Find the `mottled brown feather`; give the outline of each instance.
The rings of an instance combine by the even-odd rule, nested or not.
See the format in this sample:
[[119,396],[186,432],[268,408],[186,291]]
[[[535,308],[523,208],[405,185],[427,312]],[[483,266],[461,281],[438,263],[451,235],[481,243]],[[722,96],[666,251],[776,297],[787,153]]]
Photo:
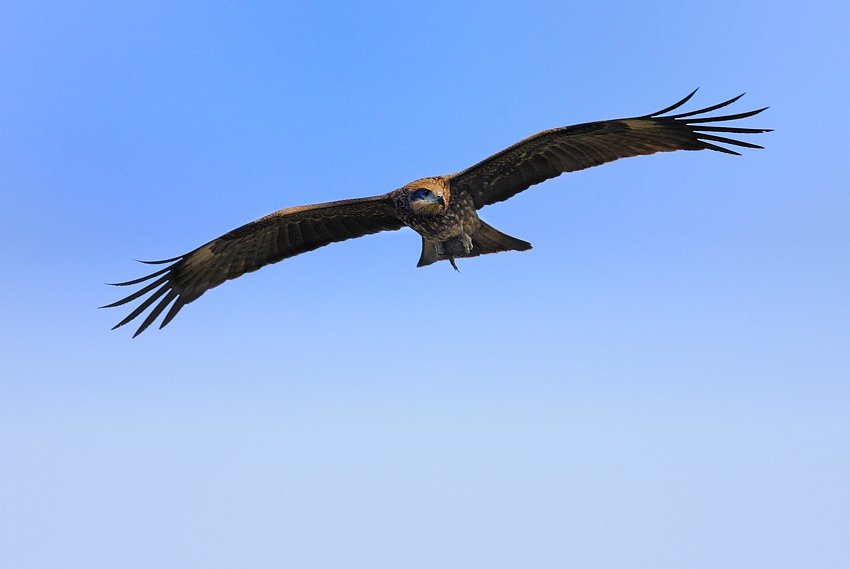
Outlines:
[[677,115],[662,116],[681,106],[693,96],[695,91],[681,101],[659,112],[641,117],[595,122],[542,131],[527,138],[467,169],[449,177],[452,190],[469,192],[477,209],[507,199],[531,186],[562,174],[596,166],[622,158],[681,150],[699,150],[708,149],[734,154],[738,153],[708,141],[753,148],[762,148],[754,144],[709,134],[704,132],[753,133],[769,132],[769,129],[754,129],[708,125],[702,123],[735,120],[755,115],[765,109],[725,116],[692,118],[724,107],[738,100],[740,96],[710,107]]
[[180,257],[168,260],[171,265],[143,278],[115,284],[121,286],[137,284],[156,277],[161,277],[137,292],[103,308],[119,306],[152,292],[150,296],[114,328],[120,327],[133,320],[159,300],[133,336],[140,334],[173,302],[160,327],[170,322],[183,306],[195,300],[208,290],[246,273],[255,271],[264,266],[332,243],[387,230],[397,230],[404,226],[395,213],[388,195],[342,201],[283,209],[238,228]]

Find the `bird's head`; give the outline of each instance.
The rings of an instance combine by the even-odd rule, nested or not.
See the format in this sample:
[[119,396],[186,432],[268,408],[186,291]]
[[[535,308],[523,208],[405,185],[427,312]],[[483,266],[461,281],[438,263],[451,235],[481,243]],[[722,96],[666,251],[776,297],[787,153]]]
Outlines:
[[410,208],[414,213],[422,215],[434,215],[442,212],[447,208],[449,200],[449,190],[448,186],[442,178],[425,178],[414,182],[408,185],[408,196]]

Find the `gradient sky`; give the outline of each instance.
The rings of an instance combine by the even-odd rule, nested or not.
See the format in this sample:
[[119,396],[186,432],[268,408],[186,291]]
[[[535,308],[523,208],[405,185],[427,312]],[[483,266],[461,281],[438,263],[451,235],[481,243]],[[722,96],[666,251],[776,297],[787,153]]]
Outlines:
[[[12,568],[460,567],[677,568],[850,567],[850,173],[847,156],[850,5],[845,2],[538,2],[532,3],[148,2],[2,2],[0,14],[0,566]],[[535,245],[528,253],[506,253],[417,269],[420,237],[407,229],[333,245],[225,284],[185,308],[169,326],[131,339],[133,327],[110,331],[127,309],[95,310],[123,293],[102,283],[134,279],[147,270],[132,260],[173,257],[280,207],[385,193],[419,177],[455,172],[539,130],[581,122],[646,114],[673,103],[698,86],[689,111],[747,92],[731,112],[771,106],[744,124],[776,131],[747,138],[766,147],[737,157],[704,151],[634,158],[558,178],[480,212],[492,226]]]

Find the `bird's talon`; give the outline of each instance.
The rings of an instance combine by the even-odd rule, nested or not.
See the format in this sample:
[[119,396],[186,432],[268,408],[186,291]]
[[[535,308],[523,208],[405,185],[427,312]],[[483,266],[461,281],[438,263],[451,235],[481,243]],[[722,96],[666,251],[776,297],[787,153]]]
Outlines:
[[474,245],[471,237],[464,231],[461,235],[461,240],[466,254],[469,254],[472,250]]

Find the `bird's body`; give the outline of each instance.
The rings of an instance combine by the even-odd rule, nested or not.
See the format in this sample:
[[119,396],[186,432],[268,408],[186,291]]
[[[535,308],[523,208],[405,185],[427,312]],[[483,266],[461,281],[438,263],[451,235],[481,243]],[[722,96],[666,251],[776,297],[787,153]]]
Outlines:
[[[418,266],[424,266],[442,260],[449,260],[456,270],[455,259],[508,250],[525,250],[531,248],[531,244],[502,235],[480,220],[472,197],[466,192],[451,193],[451,176],[418,179],[388,194],[400,220],[423,237],[422,252]],[[485,239],[494,232],[516,242],[514,246],[509,242],[500,247]],[[417,193],[429,192],[424,198],[417,200]],[[424,202],[424,206],[416,207],[418,202]]]
[[[426,238],[439,241],[450,239],[459,235],[464,223],[478,217],[470,200],[461,195],[456,199],[452,196],[449,184],[445,176],[424,178],[410,183],[394,191],[389,194],[397,215],[402,222]],[[426,190],[432,198],[421,197],[417,200],[416,191]]]
[[447,259],[456,268],[455,259],[511,250],[523,251],[531,248],[531,244],[497,231],[478,217],[478,209],[509,198],[535,184],[567,172],[576,171],[626,157],[672,151],[709,149],[732,154],[738,154],[714,142],[752,148],[762,147],[710,133],[761,133],[769,130],[703,124],[737,120],[757,114],[765,109],[725,116],[692,118],[731,104],[741,96],[708,108],[672,116],[664,116],[690,99],[694,93],[667,109],[642,117],[590,123],[542,131],[456,174],[419,179],[385,195],[283,209],[234,230],[187,254],[153,264],[172,263],[164,269],[118,286],[132,285],[155,279],[145,287],[108,307],[118,306],[150,294],[118,327],[127,323],[155,305],[135,334],[141,333],[171,304],[160,327],[165,326],[183,306],[219,284],[278,261],[335,242],[383,231],[410,227],[422,236],[422,250],[418,267]]

